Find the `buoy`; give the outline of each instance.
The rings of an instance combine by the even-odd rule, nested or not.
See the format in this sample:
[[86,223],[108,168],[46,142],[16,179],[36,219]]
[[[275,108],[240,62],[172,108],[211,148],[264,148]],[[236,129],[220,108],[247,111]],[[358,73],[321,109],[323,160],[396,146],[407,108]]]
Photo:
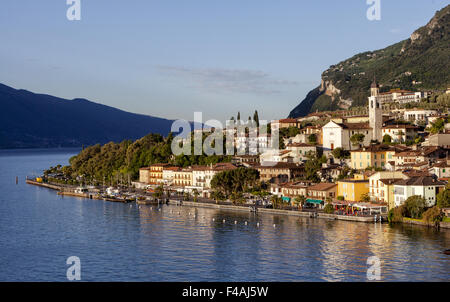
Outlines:
[[159,208],[158,211],[161,211],[161,208]]
[[212,221],[215,221],[215,218],[213,218]]
[[259,225],[259,221],[257,224],[257,227],[259,227],[260,223]]
[[234,221],[234,224],[237,224],[237,221]]
[[247,221],[245,221],[245,225],[247,225]]
[[227,222],[225,221],[227,220],[223,219],[223,223]]
[[276,226],[276,224],[273,224],[274,229]]

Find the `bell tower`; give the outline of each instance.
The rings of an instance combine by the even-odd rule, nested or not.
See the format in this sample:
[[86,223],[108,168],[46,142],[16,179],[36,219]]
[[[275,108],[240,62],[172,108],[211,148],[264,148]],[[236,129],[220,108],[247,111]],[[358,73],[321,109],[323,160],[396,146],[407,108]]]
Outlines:
[[369,98],[369,124],[372,129],[372,140],[377,140],[378,142],[382,142],[382,128],[383,124],[382,119],[382,110],[379,97],[379,87],[375,79],[375,77],[370,89],[371,91],[371,95]]

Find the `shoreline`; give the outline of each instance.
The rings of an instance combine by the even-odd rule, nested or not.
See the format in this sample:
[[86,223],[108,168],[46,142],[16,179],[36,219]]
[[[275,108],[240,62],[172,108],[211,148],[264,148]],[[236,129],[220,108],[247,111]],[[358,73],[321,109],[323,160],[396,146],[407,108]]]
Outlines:
[[[376,222],[374,217],[351,216],[347,216],[335,214],[318,213],[312,212],[295,211],[278,209],[264,208],[257,208],[255,212],[257,214],[261,213],[263,214],[280,215],[311,218],[357,222],[366,223],[380,223],[378,218]],[[179,200],[169,199],[168,202],[169,205],[178,205],[192,207],[209,208],[211,209],[226,210],[251,213],[251,207],[210,203],[187,201],[180,202]],[[28,184],[42,187],[58,191],[57,195],[76,197],[88,199],[103,200],[103,201],[127,203],[128,202],[117,200],[113,200],[109,198],[96,198],[95,194],[67,192],[61,191],[62,186],[44,183],[39,182],[27,179],[26,182]],[[416,225],[426,227],[434,227],[423,221],[403,220],[402,224]],[[450,222],[440,222],[440,228],[446,229],[450,229]],[[146,205],[157,204],[154,202],[141,202],[137,201],[136,205]],[[382,215],[382,223],[387,223],[387,215]]]

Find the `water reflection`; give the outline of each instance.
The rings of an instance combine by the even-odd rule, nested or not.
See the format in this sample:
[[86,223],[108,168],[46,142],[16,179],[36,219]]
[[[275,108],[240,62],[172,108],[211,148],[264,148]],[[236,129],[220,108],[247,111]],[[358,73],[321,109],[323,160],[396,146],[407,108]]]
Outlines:
[[[449,248],[450,231],[403,225],[392,227],[386,224],[362,223],[282,216],[278,215],[223,211],[211,209],[162,205],[160,212],[153,206],[142,206],[57,196],[53,191],[23,184],[23,180],[30,171],[38,171],[57,164],[65,164],[72,153],[39,153],[0,156],[0,168],[10,174],[0,173],[0,185],[3,190],[0,200],[0,281],[65,281],[66,258],[75,254],[81,258],[83,270],[82,277],[84,281],[366,281],[367,257],[376,256],[381,260],[381,277],[383,281],[449,281],[450,257],[441,252]],[[14,184],[16,174],[20,180],[19,185]]]

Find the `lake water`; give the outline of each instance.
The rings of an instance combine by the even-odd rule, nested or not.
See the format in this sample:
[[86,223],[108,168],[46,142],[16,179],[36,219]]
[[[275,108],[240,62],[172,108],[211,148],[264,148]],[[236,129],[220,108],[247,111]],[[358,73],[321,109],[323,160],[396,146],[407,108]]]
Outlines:
[[[450,248],[450,231],[441,231],[415,226],[401,226],[391,227],[385,224],[372,224],[289,217],[265,214],[258,215],[188,207],[163,206],[160,212],[150,207],[58,196],[55,191],[24,184],[25,176],[40,175],[45,168],[59,164],[65,165],[78,150],[42,150],[24,151],[10,150],[0,152],[0,281],[66,281],[67,257],[76,256],[81,260],[81,281],[367,281],[367,259],[373,255],[381,260],[381,281],[450,281],[450,257],[441,252]],[[15,184],[15,176],[19,176],[19,185]]]

